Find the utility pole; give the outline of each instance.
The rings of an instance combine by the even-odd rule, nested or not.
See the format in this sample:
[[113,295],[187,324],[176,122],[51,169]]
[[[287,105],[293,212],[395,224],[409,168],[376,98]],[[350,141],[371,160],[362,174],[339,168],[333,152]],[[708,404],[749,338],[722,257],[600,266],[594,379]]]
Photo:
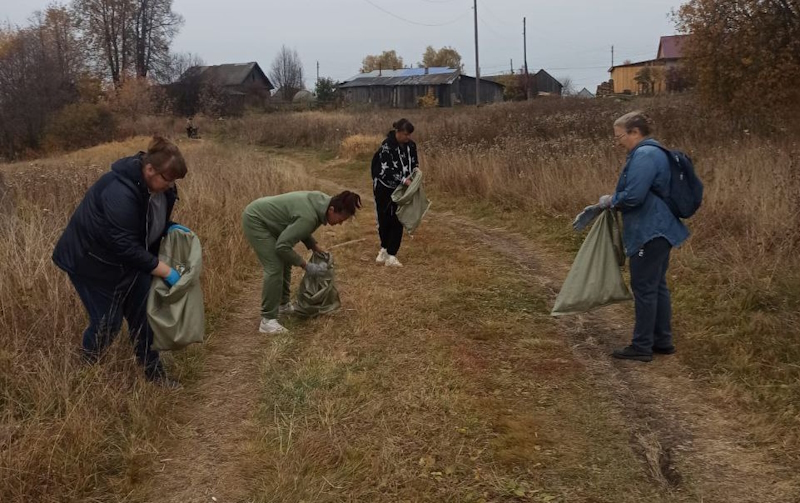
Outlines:
[[611,48],[611,66],[613,69],[614,65],[614,45],[612,45]]
[[316,64],[316,82],[318,83],[320,79],[319,73],[320,67],[319,61],[317,61]]
[[480,106],[480,76],[479,55],[478,32],[478,21],[477,0],[473,0],[474,4],[474,26],[475,48],[476,76],[476,106]]
[[513,59],[514,58],[510,59],[510,72],[512,76],[514,73]]
[[527,39],[526,16],[523,19],[523,29],[524,51],[524,67],[525,79],[526,95],[526,99],[531,99],[530,80],[528,68],[527,57]]

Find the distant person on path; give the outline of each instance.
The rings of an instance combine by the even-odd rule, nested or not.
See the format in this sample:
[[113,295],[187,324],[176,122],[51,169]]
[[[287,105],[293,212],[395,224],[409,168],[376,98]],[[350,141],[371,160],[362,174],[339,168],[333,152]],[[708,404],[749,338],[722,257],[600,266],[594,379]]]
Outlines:
[[404,229],[397,216],[397,204],[392,201],[391,195],[399,185],[411,185],[411,175],[419,166],[416,144],[411,138],[414,128],[412,123],[405,119],[401,119],[393,124],[393,128],[372,158],[371,169],[380,243],[380,251],[375,262],[391,267],[402,267],[401,262],[396,257],[401,245]]
[[146,379],[174,389],[180,385],[166,376],[157,351],[151,349],[153,335],[147,319],[146,304],[153,276],[162,278],[171,287],[180,279],[180,274],[158,258],[161,239],[168,232],[175,229],[189,230],[169,220],[177,197],[176,181],[187,175],[187,165],[177,146],[162,137],[154,137],[146,151],[118,160],[89,190],[75,211],[54,250],[53,261],[67,273],[89,315],[89,325],[83,335],[83,360],[89,363],[96,362],[118,334],[125,317],[137,360],[143,366]]
[[187,117],[186,125],[187,137],[191,139],[198,137],[198,128],[194,125],[192,116]]
[[652,120],[641,112],[632,112],[617,119],[614,124],[614,137],[617,144],[626,149],[628,155],[614,194],[601,196],[598,204],[604,208],[614,208],[622,212],[623,220],[623,239],[627,255],[630,259],[631,285],[635,301],[635,325],[632,342],[629,346],[613,351],[614,358],[651,361],[653,353],[670,354],[675,352],[671,323],[671,300],[666,278],[671,249],[682,244],[689,236],[689,230],[672,212],[664,200],[669,191],[671,175],[670,162],[665,152],[659,148],[660,144],[650,137],[652,130]]
[[248,205],[244,211],[242,219],[244,233],[263,267],[263,274],[260,333],[273,334],[284,333],[288,330],[277,321],[279,314],[290,314],[294,309],[290,301],[291,266],[304,268],[307,274],[316,275],[326,272],[327,264],[307,263],[293,248],[298,242],[302,242],[309,250],[324,253],[312,235],[321,225],[339,225],[353,216],[361,206],[361,199],[358,194],[346,191],[332,197],[321,192],[311,191],[300,191],[257,199]]

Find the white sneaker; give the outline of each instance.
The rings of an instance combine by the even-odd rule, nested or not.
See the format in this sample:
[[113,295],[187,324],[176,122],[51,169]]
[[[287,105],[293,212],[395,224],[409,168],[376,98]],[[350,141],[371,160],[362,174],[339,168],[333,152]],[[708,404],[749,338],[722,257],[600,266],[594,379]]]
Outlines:
[[385,262],[385,266],[390,267],[401,267],[403,266],[401,262],[395,257],[397,256],[388,255],[388,257]]
[[291,314],[295,312],[295,306],[294,304],[290,302],[279,306],[279,315],[286,315]]
[[379,253],[376,259],[376,263],[382,264],[385,263],[389,256],[386,249],[385,248],[381,248]]
[[289,331],[284,327],[275,319],[270,319],[262,318],[259,329],[259,333],[274,334],[281,334],[286,333]]

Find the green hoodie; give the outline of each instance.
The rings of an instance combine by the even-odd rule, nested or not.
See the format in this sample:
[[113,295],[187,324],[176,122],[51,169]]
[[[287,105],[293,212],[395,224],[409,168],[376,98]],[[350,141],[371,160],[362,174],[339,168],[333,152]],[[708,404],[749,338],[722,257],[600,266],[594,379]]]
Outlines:
[[248,205],[244,212],[245,216],[257,221],[276,239],[276,252],[284,263],[301,266],[304,259],[292,249],[301,240],[307,248],[312,249],[316,243],[312,235],[319,226],[327,223],[326,214],[332,198],[324,193],[315,191],[299,191],[273,196],[264,197],[254,201]]

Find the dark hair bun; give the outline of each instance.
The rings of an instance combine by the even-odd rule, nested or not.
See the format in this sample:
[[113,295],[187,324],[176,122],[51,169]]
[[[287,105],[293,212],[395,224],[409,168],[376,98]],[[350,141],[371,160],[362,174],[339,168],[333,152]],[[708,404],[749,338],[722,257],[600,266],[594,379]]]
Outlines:
[[412,123],[406,119],[403,118],[393,123],[393,129],[396,131],[402,131],[410,134],[414,132],[414,127]]
[[358,209],[362,207],[361,197],[356,193],[346,190],[333,197],[330,204],[337,213],[345,213],[350,215],[354,215]]

